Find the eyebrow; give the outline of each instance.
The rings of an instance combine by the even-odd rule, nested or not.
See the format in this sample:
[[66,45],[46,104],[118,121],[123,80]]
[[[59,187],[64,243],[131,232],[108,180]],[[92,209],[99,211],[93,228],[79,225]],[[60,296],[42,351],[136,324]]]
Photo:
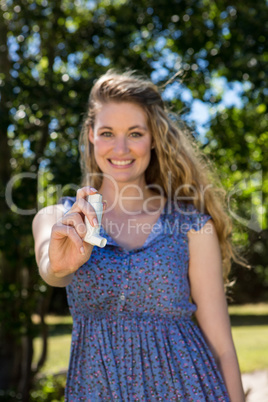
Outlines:
[[[146,131],[147,129],[146,127],[139,125],[134,125],[136,126],[129,127],[128,131],[129,129],[129,131],[135,129],[141,129]],[[99,128],[99,130],[106,129],[112,130],[112,127],[108,126],[103,126]]]
[[140,125],[136,125],[129,128],[129,130],[130,130],[137,129],[135,128],[141,129],[146,131],[147,130],[146,127]]
[[101,127],[97,130],[107,129],[112,130],[112,127],[107,126],[103,126]]

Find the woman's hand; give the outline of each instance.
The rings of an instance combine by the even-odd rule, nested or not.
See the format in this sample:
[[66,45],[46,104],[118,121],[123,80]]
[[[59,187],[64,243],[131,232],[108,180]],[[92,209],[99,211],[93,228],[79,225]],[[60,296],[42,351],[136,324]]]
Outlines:
[[61,204],[47,207],[39,211],[33,221],[33,233],[35,241],[35,251],[37,263],[41,277],[51,286],[66,286],[71,282],[74,272],[90,258],[93,246],[82,241],[86,233],[85,218],[86,215],[91,225],[95,225],[96,214],[92,206],[84,199],[89,195],[94,194],[98,191],[89,187],[83,187],[77,191],[76,201],[68,212],[64,215],[64,209]]
[[93,246],[83,241],[83,239],[86,233],[85,216],[88,218],[89,222],[92,226],[98,226],[98,222],[96,214],[93,207],[84,199],[89,195],[96,194],[96,190],[89,187],[83,187],[77,191],[76,201],[68,212],[58,221],[52,227],[49,249],[49,254],[50,268],[55,276],[59,278],[69,274],[73,273],[90,258]]

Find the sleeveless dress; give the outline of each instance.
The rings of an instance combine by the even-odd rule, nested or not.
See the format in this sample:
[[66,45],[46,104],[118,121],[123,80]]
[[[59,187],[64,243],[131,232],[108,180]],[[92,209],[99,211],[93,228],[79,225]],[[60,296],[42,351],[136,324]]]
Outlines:
[[[228,393],[211,352],[207,345],[199,328],[191,318],[197,307],[190,301],[188,274],[189,255],[187,231],[191,229],[200,230],[211,217],[198,211],[192,204],[167,202],[161,215],[149,234],[143,246],[129,251],[120,246],[101,227],[101,235],[107,238],[107,245],[102,249],[95,246],[89,260],[76,272],[72,281],[66,288],[69,307],[73,320],[71,351],[67,380],[65,398],[66,402],[98,402],[109,401],[132,402],[184,401],[201,402],[229,401]],[[68,212],[76,198],[65,197],[60,201]]]

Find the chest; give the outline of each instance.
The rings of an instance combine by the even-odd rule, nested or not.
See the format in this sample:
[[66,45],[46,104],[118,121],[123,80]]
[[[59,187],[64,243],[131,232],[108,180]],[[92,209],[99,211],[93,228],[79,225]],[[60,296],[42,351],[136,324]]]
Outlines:
[[107,244],[104,249],[94,247],[90,260],[77,271],[71,284],[68,288],[68,300],[75,310],[85,314],[92,310],[120,312],[127,311],[153,313],[157,311],[168,312],[175,309],[185,300],[189,300],[189,290],[187,274],[187,254],[183,252],[184,248],[176,238],[162,234],[154,239],[147,247],[130,251],[122,250],[117,246]]
[[123,219],[117,220],[113,218],[106,217],[103,222],[104,229],[109,236],[120,246],[128,250],[135,249],[143,246],[152,231],[154,227],[160,219],[160,213],[151,215],[132,216],[128,216]]

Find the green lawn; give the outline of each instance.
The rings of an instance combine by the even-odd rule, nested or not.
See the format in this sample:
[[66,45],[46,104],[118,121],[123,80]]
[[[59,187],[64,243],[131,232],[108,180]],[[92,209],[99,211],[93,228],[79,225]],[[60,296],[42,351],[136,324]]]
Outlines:
[[232,325],[232,332],[241,370],[243,373],[258,370],[268,369],[268,304],[261,303],[256,305],[252,304],[241,306],[233,306],[229,307],[229,311]]
[[[46,321],[49,326],[48,353],[48,357],[45,364],[42,369],[42,372],[49,373],[57,373],[67,369],[69,361],[71,340],[72,320],[71,316],[47,316]],[[41,339],[37,337],[34,341],[34,357],[33,361],[36,363],[40,354],[41,346]]]
[[[241,370],[244,373],[268,368],[268,304],[263,303],[255,305],[233,306],[229,307],[229,311],[231,319],[233,337],[237,352]],[[45,373],[55,373],[67,369],[69,360],[69,356],[71,337],[71,330],[72,320],[70,316],[58,317],[52,316],[48,316],[46,320],[49,326],[49,331],[48,358],[42,370]],[[36,362],[41,349],[41,340],[37,337],[34,342],[34,362]]]

